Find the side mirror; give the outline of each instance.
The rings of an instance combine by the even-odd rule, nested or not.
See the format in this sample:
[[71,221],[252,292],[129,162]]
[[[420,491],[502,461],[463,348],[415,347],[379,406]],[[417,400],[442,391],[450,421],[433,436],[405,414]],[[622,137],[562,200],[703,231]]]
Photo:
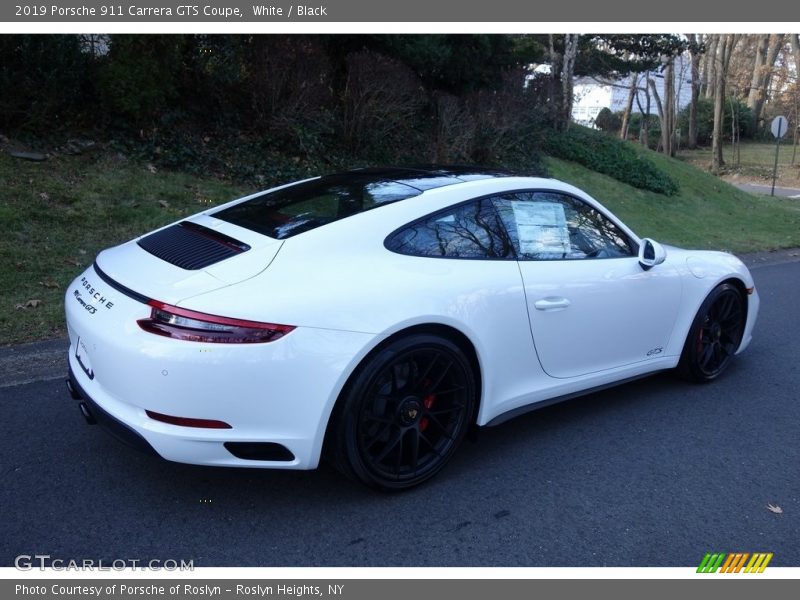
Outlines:
[[641,240],[638,256],[639,263],[643,270],[648,270],[655,266],[664,262],[666,258],[666,252],[662,245],[655,241],[649,238],[645,238]]

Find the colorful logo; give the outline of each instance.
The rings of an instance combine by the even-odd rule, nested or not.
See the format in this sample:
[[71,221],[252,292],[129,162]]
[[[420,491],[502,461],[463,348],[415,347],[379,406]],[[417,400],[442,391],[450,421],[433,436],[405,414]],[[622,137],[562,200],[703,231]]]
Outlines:
[[701,573],[737,573],[741,572],[748,573],[763,573],[773,556],[773,553],[706,553],[696,572]]

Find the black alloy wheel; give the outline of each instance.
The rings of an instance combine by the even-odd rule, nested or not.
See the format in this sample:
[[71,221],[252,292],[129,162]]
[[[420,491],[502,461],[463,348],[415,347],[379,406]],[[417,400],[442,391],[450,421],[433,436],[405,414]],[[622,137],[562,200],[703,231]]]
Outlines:
[[463,439],[472,422],[476,396],[475,377],[469,360],[458,346],[448,339],[427,334],[418,334],[396,340],[377,353],[362,366],[345,394],[341,412],[334,430],[335,462],[344,473],[370,486],[389,491],[402,490],[419,484],[437,473],[450,458]]
[[732,284],[725,283],[720,285],[713,290],[702,304],[690,329],[682,354],[679,369],[682,375],[693,381],[705,382],[715,379],[726,369],[742,340],[746,318],[745,300],[740,290]]

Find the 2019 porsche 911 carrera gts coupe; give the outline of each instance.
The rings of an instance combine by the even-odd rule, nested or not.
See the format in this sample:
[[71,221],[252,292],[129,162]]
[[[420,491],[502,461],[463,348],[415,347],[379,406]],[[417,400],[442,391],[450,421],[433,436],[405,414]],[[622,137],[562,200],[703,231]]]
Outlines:
[[760,303],[750,272],[736,257],[720,252],[681,250],[639,237],[590,196],[566,183],[465,167],[363,169],[306,180],[258,193],[203,212],[98,254],[96,261],[67,288],[65,303],[70,342],[68,387],[89,422],[100,422],[120,439],[169,460],[203,465],[314,469],[324,453],[351,478],[387,491],[411,487],[433,476],[448,461],[470,428],[497,424],[522,411],[658,371],[676,369],[694,381],[713,381],[749,343]]

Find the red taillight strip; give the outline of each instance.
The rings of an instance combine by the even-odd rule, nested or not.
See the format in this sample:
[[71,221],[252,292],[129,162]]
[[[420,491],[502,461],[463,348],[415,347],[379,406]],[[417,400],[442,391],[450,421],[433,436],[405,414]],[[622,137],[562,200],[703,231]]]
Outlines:
[[237,344],[248,343],[266,343],[275,341],[294,330],[294,326],[269,323],[213,315],[178,307],[154,300],[150,300],[146,303],[152,308],[150,318],[137,320],[138,325],[144,330],[153,334],[180,340],[204,343]]
[[152,307],[175,315],[207,322],[232,326],[271,330],[280,332],[284,334],[290,332],[296,328],[293,326],[276,324],[239,319],[220,316],[186,309],[167,304],[156,300],[149,300],[148,305]]
[[152,411],[146,409],[147,416],[154,420],[178,426],[211,429],[232,429],[231,425],[225,422],[217,420],[181,417],[166,415]]

